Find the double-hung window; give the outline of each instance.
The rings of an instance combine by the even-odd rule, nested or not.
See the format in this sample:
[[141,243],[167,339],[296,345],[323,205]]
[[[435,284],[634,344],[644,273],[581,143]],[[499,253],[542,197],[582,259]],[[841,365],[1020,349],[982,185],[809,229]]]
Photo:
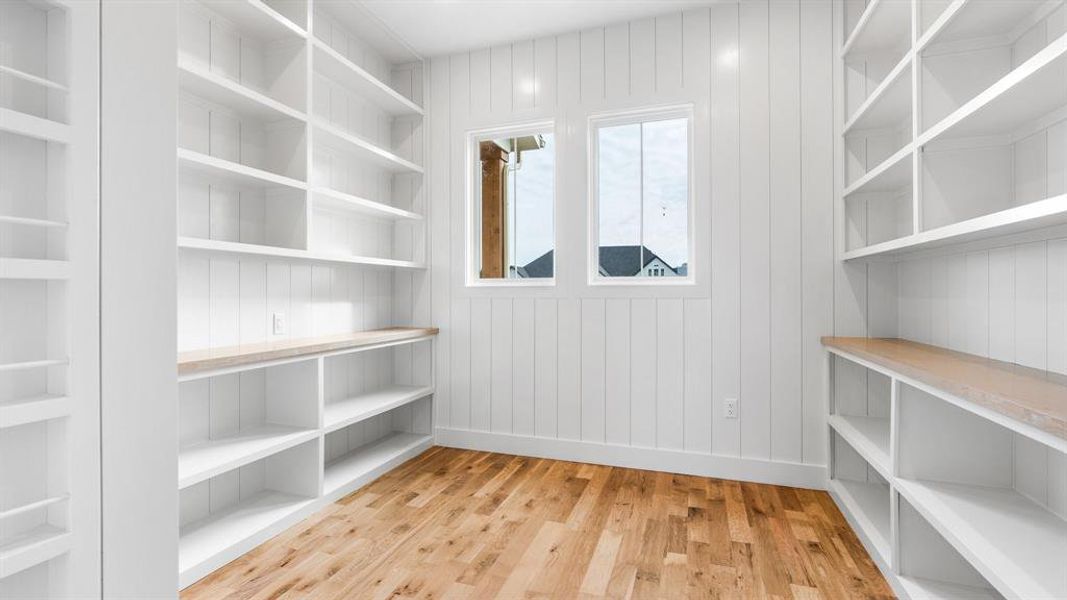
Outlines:
[[692,282],[692,240],[693,218],[691,174],[693,113],[691,105],[598,116],[590,118],[590,188],[592,201],[590,219],[589,280],[591,284],[655,284]]

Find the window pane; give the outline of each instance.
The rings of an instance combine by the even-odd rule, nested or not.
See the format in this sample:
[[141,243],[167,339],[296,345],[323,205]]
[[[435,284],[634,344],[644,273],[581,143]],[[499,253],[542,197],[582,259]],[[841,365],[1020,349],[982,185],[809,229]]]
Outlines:
[[645,256],[646,265],[656,264],[656,275],[671,277],[676,276],[685,276],[688,268],[688,147],[686,118],[643,123],[643,237],[645,249],[653,256]]
[[555,155],[553,134],[532,132],[514,136],[473,140],[472,152],[476,153],[477,160],[473,192],[473,226],[477,233],[472,258],[474,271],[480,279],[505,279],[550,278],[554,276],[554,177]]
[[554,178],[554,142],[552,134],[543,134],[543,148],[536,151],[523,151],[520,167],[512,171],[514,176],[513,229],[513,248],[511,254],[514,258],[511,272],[535,278],[545,278],[553,276],[553,257],[552,253],[554,221],[553,210]]
[[600,275],[618,277],[637,275],[640,269],[641,211],[641,124],[636,124],[601,128],[598,133],[598,227]]

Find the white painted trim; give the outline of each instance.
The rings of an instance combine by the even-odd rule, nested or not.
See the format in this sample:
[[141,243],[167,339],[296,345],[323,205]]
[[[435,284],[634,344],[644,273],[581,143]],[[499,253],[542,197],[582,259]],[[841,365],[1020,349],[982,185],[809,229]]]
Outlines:
[[[563,138],[554,119],[547,120],[527,121],[467,130],[464,140],[465,163],[464,176],[464,220],[465,226],[464,283],[467,288],[555,287],[560,259],[558,244],[559,217],[558,200],[560,194],[558,148],[559,140]],[[553,227],[552,240],[553,262],[553,278],[517,279],[484,279],[478,276],[474,261],[479,255],[476,245],[475,231],[480,231],[475,222],[474,199],[475,181],[474,182],[475,164],[481,161],[476,158],[476,142],[503,136],[528,135],[535,133],[550,133],[553,137]]]
[[436,428],[435,443],[440,446],[631,468],[821,490],[825,489],[828,479],[825,465],[772,461],[663,449],[615,445],[591,442],[443,428]]

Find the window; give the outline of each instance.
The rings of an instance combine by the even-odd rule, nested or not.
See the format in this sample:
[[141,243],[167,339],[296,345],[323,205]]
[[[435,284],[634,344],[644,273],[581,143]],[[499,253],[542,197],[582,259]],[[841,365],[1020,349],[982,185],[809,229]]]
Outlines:
[[590,163],[591,210],[590,283],[691,283],[692,210],[690,176],[692,107],[679,107],[618,115],[593,117],[590,122]]
[[470,160],[468,194],[468,214],[470,218],[468,248],[468,285],[488,285],[534,283],[553,283],[555,270],[554,249],[555,242],[554,211],[555,189],[555,140],[550,123],[539,125],[496,129],[473,133],[468,138]]

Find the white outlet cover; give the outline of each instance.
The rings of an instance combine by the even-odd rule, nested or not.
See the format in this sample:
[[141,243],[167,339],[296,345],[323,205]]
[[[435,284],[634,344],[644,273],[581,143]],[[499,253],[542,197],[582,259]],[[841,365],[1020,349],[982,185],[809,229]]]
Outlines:
[[272,314],[272,330],[274,335],[284,335],[286,332],[286,325],[285,314],[281,312],[276,312]]

